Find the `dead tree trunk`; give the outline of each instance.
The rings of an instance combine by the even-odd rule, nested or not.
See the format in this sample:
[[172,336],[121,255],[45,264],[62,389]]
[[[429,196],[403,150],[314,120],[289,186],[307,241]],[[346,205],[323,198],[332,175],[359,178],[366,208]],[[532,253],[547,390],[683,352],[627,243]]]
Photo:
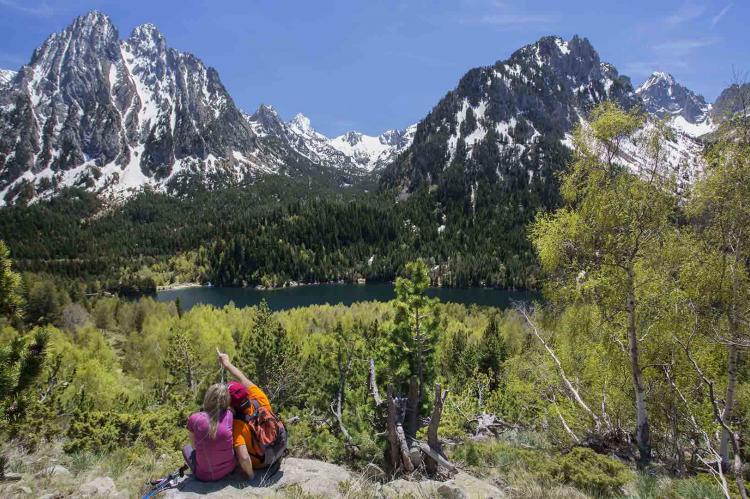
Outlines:
[[413,472],[414,468],[410,457],[409,450],[402,424],[401,410],[399,406],[400,402],[395,396],[393,387],[389,385],[387,396],[388,412],[386,433],[389,444],[389,454],[391,470],[395,472],[402,470],[407,473]]
[[345,393],[348,376],[350,371],[353,358],[350,354],[345,354],[342,350],[337,357],[337,365],[339,372],[339,380],[337,392],[335,400],[331,403],[331,409],[337,421],[339,429],[342,434],[348,443],[352,443],[352,439],[343,422],[343,409],[345,398]]
[[[438,382],[435,386],[435,400],[431,417],[427,432],[427,444],[432,451],[442,456],[442,447],[438,436],[438,432],[444,404],[445,400],[448,395],[448,390],[443,391],[440,384]],[[433,458],[428,452],[425,462],[427,472],[432,475],[437,474],[439,462]]]
[[378,407],[382,404],[382,400],[377,386],[375,366],[374,359],[369,359],[369,388],[374,401],[376,407]]

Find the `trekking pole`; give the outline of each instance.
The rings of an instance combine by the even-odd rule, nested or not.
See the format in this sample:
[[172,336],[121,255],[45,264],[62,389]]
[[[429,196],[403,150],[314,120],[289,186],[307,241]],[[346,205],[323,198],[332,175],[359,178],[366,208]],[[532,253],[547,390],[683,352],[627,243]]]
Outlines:
[[[220,364],[220,370],[221,382],[222,384],[226,384],[225,374],[225,370],[223,364]],[[217,356],[221,354],[217,346],[216,348]]]

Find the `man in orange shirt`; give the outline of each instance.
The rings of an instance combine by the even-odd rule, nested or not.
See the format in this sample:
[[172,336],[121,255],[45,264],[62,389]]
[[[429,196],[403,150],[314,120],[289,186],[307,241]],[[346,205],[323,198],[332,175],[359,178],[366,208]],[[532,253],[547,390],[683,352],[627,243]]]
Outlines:
[[[256,407],[248,401],[254,401],[260,406],[272,412],[271,404],[266,395],[258,386],[253,383],[237,368],[231,363],[227,354],[219,353],[219,362],[237,381],[228,383],[231,405],[236,415],[242,411],[249,416],[253,415]],[[233,422],[233,435],[235,456],[244,474],[249,481],[254,475],[254,469],[258,469],[263,466],[263,451],[255,440],[247,423],[240,419],[235,418]]]

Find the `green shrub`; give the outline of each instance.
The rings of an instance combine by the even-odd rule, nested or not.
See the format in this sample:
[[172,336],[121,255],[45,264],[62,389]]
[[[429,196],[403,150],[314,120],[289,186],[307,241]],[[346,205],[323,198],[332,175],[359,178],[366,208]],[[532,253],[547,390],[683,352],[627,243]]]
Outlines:
[[108,452],[138,444],[152,450],[171,450],[179,448],[188,438],[184,430],[188,415],[182,411],[166,408],[148,412],[120,414],[100,411],[80,412],[74,415],[67,432],[68,440],[63,449],[68,453],[76,453],[84,451]]
[[600,495],[609,495],[618,493],[623,486],[632,478],[632,474],[625,465],[613,459],[599,454],[588,448],[576,447],[568,453],[556,458],[549,467],[549,473],[555,480],[572,485],[580,489]]

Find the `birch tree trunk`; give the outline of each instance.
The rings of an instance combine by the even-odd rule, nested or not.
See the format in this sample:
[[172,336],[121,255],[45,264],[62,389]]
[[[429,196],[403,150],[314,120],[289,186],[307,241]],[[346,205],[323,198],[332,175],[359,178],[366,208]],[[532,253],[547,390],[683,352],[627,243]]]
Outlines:
[[632,269],[629,274],[627,311],[628,315],[628,335],[630,363],[635,396],[636,422],[636,442],[639,452],[638,466],[642,468],[649,464],[651,457],[650,432],[645,397],[645,391],[642,378],[642,369],[640,364],[639,341],[637,336],[636,313],[636,302],[633,283]]

